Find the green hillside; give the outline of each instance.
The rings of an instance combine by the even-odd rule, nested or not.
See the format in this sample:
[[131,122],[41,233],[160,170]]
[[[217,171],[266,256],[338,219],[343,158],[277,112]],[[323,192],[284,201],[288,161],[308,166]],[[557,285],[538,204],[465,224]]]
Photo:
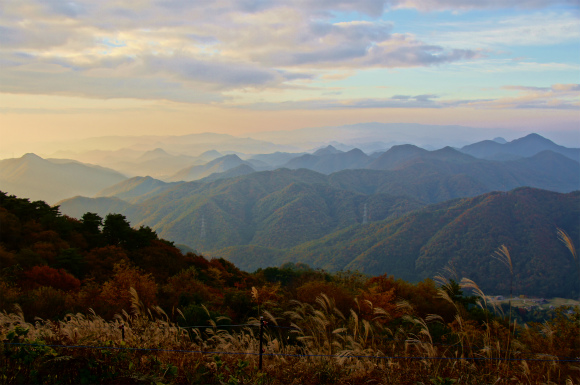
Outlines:
[[155,198],[131,207],[128,216],[140,224],[148,224],[158,231],[161,236],[184,244],[188,244],[201,251],[210,251],[232,246],[248,244],[278,248],[288,248],[318,238],[342,228],[362,222],[365,202],[373,220],[379,220],[419,208],[422,204],[411,198],[395,197],[385,194],[366,195],[331,187],[321,175],[307,170],[292,171],[284,169],[276,171],[252,174],[244,177],[198,185],[185,184]]
[[[275,171],[261,172],[239,177],[203,183],[195,182],[177,184],[163,190],[148,199],[141,200],[135,192],[143,184],[135,184],[132,189],[124,185],[117,188],[125,196],[131,196],[131,204],[109,198],[100,198],[96,200],[75,198],[60,203],[63,213],[77,217],[87,210],[103,215],[112,212],[121,212],[134,224],[150,226],[163,237],[192,247],[203,252],[213,251],[228,247],[248,244],[277,248],[289,248],[319,238],[343,228],[362,222],[366,204],[368,220],[373,221],[385,219],[422,207],[422,203],[412,198],[376,193],[369,195],[332,186],[327,176],[304,169],[296,170],[280,169]],[[111,211],[106,210],[109,203]]]
[[[516,289],[524,294],[567,295],[577,290],[574,284],[575,271],[572,259],[556,237],[556,227],[564,228],[575,240],[579,239],[580,192],[565,194],[521,187],[508,193],[489,193],[474,198],[458,199],[427,207],[400,218],[351,227],[311,242],[299,246],[289,251],[283,261],[307,262],[312,266],[331,270],[350,269],[373,275],[385,273],[414,281],[435,275],[451,262],[459,276],[466,276],[483,283],[484,291],[503,293],[509,290],[509,274],[498,261],[490,257],[500,245],[506,245],[510,251],[514,265]],[[238,263],[237,258],[230,258],[234,263]]]

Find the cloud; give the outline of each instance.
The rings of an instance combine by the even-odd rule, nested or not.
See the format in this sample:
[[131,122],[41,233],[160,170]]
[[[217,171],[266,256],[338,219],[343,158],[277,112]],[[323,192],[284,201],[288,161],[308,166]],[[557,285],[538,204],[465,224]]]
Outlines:
[[321,110],[344,109],[374,109],[403,108],[427,108],[431,109],[449,107],[448,103],[435,101],[431,99],[437,99],[438,95],[418,95],[414,96],[408,95],[396,95],[390,98],[371,98],[349,99],[314,99],[298,101],[290,101],[279,103],[271,103],[265,102],[242,105],[238,105],[239,108],[258,110]]
[[580,84],[555,84],[549,87],[507,86],[501,88],[518,92],[517,96],[506,97],[480,103],[473,104],[475,107],[490,108],[532,109],[559,109],[563,110],[570,109],[580,109]]
[[[389,9],[410,8],[424,10],[507,7],[506,2],[493,1],[463,2],[450,0],[218,0],[207,2],[184,0],[133,0],[129,2],[118,2],[83,0],[5,0],[0,18],[0,60],[2,67],[0,91],[22,93],[64,93],[90,97],[115,97],[164,98],[172,100],[210,103],[227,100],[226,92],[253,88],[257,90],[278,90],[295,89],[307,82],[345,79],[362,70],[374,68],[401,68],[435,66],[482,59],[486,53],[471,46],[459,47],[441,42],[433,44],[408,32],[393,33],[394,23],[380,19],[389,15]],[[548,2],[540,0],[516,1],[516,7],[537,8],[548,6]],[[433,103],[431,96],[421,100],[413,98],[412,103]],[[336,17],[349,14],[349,22]],[[376,103],[370,99],[359,105]],[[404,102],[393,98],[387,103]]]
[[[269,41],[267,50],[248,47],[247,51],[251,59],[275,66],[326,69],[403,68],[408,67],[438,65],[446,63],[483,57],[481,51],[464,49],[448,50],[441,46],[426,44],[407,34],[390,34],[392,27],[390,23],[348,23],[304,25],[303,31],[311,31],[307,36],[304,32],[299,32],[294,38],[290,33],[285,40],[280,39],[280,45],[274,40]],[[245,42],[238,42],[238,46],[245,47]]]
[[514,15],[495,18],[491,20],[477,20],[468,22],[460,21],[434,24],[430,27],[435,31],[428,39],[443,45],[454,47],[471,47],[476,46],[487,49],[498,49],[498,47],[527,46],[542,46],[566,43],[574,43],[580,40],[580,26],[577,15],[567,12],[547,12],[543,11],[514,16]]
[[227,62],[207,60],[202,60],[192,57],[178,55],[164,56],[147,55],[142,58],[144,67],[151,74],[163,73],[170,77],[184,80],[210,84],[218,88],[234,88],[254,86],[260,86],[276,82],[280,82],[284,80],[282,74],[272,70],[259,67],[244,63]]
[[449,10],[458,11],[465,11],[475,9],[504,9],[508,8],[517,9],[540,9],[555,6],[567,6],[576,7],[580,4],[578,0],[513,0],[509,1],[501,0],[479,0],[475,1],[455,0],[393,0],[387,2],[391,8],[408,8],[417,9],[423,11]]
[[501,88],[519,92],[516,96],[500,98],[472,99],[443,99],[438,95],[431,94],[413,95],[394,95],[388,98],[333,99],[315,99],[300,101],[291,101],[280,103],[257,103],[238,105],[239,108],[259,110],[305,110],[360,109],[372,109],[412,108],[445,109],[463,107],[482,109],[540,109],[567,110],[580,108],[579,98],[580,94],[580,84],[556,84],[549,87],[506,86]]
[[[136,0],[130,3],[95,2],[84,0],[61,2],[57,0],[21,2],[8,0],[4,15],[0,17],[0,29],[3,39],[0,55],[6,65],[2,90],[13,92],[56,92],[56,82],[63,82],[60,92],[72,92],[91,97],[100,96],[139,95],[157,82],[165,87],[175,86],[175,95],[168,89],[162,92],[168,99],[183,100],[183,90],[195,90],[192,99],[197,101],[199,93],[208,92],[208,100],[216,100],[214,93],[243,88],[286,88],[296,82],[313,79],[337,68],[354,71],[366,68],[389,68],[433,65],[477,57],[477,52],[448,50],[442,47],[424,44],[406,35],[392,35],[392,23],[381,21],[330,22],[330,12],[350,11],[376,15],[382,14],[385,3],[377,0],[350,1],[344,0],[296,1],[297,7],[290,7],[281,1],[238,1],[220,0],[205,4],[181,0]],[[122,87],[128,83],[135,84],[135,93]],[[144,98],[159,95],[160,91],[152,90]],[[41,75],[54,78],[40,80]],[[108,95],[104,83],[111,87]],[[64,71],[68,76],[55,75]],[[20,81],[9,80],[8,75]]]
[[553,91],[560,92],[580,92],[580,84],[556,84],[551,87]]

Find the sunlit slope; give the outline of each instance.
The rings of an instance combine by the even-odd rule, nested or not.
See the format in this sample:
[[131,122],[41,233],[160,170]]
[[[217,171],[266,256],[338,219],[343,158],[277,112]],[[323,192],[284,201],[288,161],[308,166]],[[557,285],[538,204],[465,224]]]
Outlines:
[[[507,193],[495,192],[472,198],[454,200],[426,207],[401,218],[350,227],[312,242],[301,245],[289,251],[279,262],[296,261],[331,270],[354,269],[373,275],[385,273],[406,279],[415,280],[433,276],[444,268],[447,264],[452,263],[460,276],[466,276],[476,280],[488,288],[496,287],[504,291],[509,285],[509,276],[505,267],[490,257],[500,245],[505,244],[512,254],[518,290],[529,293],[542,292],[562,295],[572,288],[575,272],[573,262],[569,254],[556,237],[556,227],[564,228],[575,239],[579,238],[580,192],[564,194],[528,188],[521,188]],[[229,256],[233,262],[237,261],[230,249]]]
[[[141,188],[140,180],[123,183],[110,193],[116,193],[110,198],[129,197],[134,204],[129,204],[120,211],[136,225],[146,224],[154,228],[161,236],[181,244],[189,245],[200,251],[215,250],[234,245],[253,244],[270,247],[288,248],[310,240],[316,239],[344,227],[363,222],[365,204],[369,220],[379,220],[395,215],[399,215],[424,205],[411,197],[397,197],[386,194],[367,195],[334,187],[329,184],[327,176],[308,170],[296,170],[280,169],[272,172],[261,172],[235,178],[204,183],[192,182],[177,184],[142,201],[132,194]],[[83,201],[82,206],[103,215],[107,213],[103,205],[104,199],[94,203]],[[70,208],[80,206],[73,199],[61,202],[61,210],[65,213],[71,213]],[[158,183],[149,182],[154,189],[159,189]],[[116,204],[116,200],[110,200],[111,204]]]
[[102,189],[127,179],[125,176],[113,170],[98,166],[90,165],[70,160],[46,160],[34,154],[27,154],[20,158],[0,160],[0,189],[8,193],[34,200],[44,200],[51,204],[63,199],[77,195],[92,196]]

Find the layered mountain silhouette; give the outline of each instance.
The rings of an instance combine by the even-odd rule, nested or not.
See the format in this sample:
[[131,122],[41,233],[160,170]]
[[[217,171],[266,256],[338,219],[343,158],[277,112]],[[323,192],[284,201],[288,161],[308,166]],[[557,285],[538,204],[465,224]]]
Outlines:
[[[131,154],[130,165],[168,171],[172,162],[193,162],[163,178],[140,176],[129,179],[113,170],[64,159],[43,159],[33,154],[0,162],[0,189],[12,194],[59,203],[63,214],[79,217],[89,211],[104,216],[109,213],[122,213],[134,226],[149,225],[162,237],[212,256],[227,258],[248,270],[290,262],[303,262],[330,270],[355,269],[371,274],[389,273],[408,280],[418,280],[435,274],[443,266],[451,262],[457,265],[458,273],[475,279],[486,273],[504,279],[502,273],[486,261],[495,248],[504,243],[512,250],[520,268],[534,268],[518,277],[521,287],[531,293],[544,276],[553,281],[556,274],[564,274],[557,266],[536,274],[542,263],[558,264],[569,270],[566,252],[554,238],[554,227],[562,227],[578,239],[578,192],[580,185],[580,163],[574,159],[579,150],[565,148],[537,135],[529,135],[511,142],[498,140],[481,142],[460,150],[449,147],[431,151],[412,145],[398,145],[370,156],[358,149],[344,151],[334,146],[322,147],[310,154],[282,152],[249,156],[211,150],[196,157],[172,154],[160,147]],[[567,278],[553,287],[552,293],[564,293],[569,284]]]
[[242,165],[246,165],[251,168],[251,164],[240,159],[238,155],[231,154],[213,160],[203,165],[196,165],[185,168],[165,179],[169,181],[191,181],[201,179],[215,173],[219,173],[230,170]]
[[[506,191],[523,186],[529,186],[563,192],[576,191],[580,185],[580,164],[552,151],[545,151],[532,157],[506,162],[490,161],[475,158],[448,147],[435,151],[428,151],[412,146],[396,146],[382,155],[378,166],[387,170],[355,169],[345,170],[328,175],[305,169],[254,172],[244,164],[223,174],[216,174],[204,180],[169,184],[159,181],[135,179],[121,183],[99,195],[125,199],[134,205],[126,207],[122,213],[128,216],[133,223],[151,226],[164,237],[204,252],[216,251],[225,247],[247,245],[284,248],[320,238],[340,229],[362,222],[366,204],[369,222],[400,215],[427,204],[437,203],[457,198],[478,196],[495,190]],[[70,215],[79,214],[71,210],[78,198],[61,202],[62,211]],[[94,210],[103,215],[111,211],[100,201]],[[202,221],[208,237],[201,238]],[[87,210],[93,210],[90,202],[82,201]],[[332,156],[345,154],[341,152],[327,155]]]
[[306,154],[289,161],[283,166],[292,169],[305,168],[322,173],[327,174],[347,169],[361,169],[366,167],[372,159],[367,155],[358,149],[354,149],[347,152],[340,151],[331,146],[319,150],[312,154]]
[[269,154],[257,154],[250,157],[247,161],[252,161],[254,160],[262,162],[268,165],[273,169],[282,167],[286,164],[293,159],[306,154],[300,153],[276,152]]
[[128,178],[116,171],[99,166],[84,164],[76,161],[63,159],[44,159],[34,154],[30,153],[18,158],[0,160],[0,189],[8,193],[34,200],[44,200],[52,204],[62,199],[77,195],[92,196],[104,188]]
[[204,165],[207,161],[200,157],[195,157],[184,155],[171,155],[161,148],[157,148],[153,150],[147,151],[133,161],[118,162],[114,163],[114,167],[127,175],[136,176],[149,176],[159,178],[166,178],[175,173],[175,171],[196,165]]
[[517,157],[529,157],[547,150],[555,152],[563,155],[580,163],[580,149],[576,148],[569,148],[555,144],[555,143],[537,134],[530,134],[524,137],[514,140],[510,142],[502,143],[490,140],[483,141],[462,147],[460,151],[478,158],[497,160],[513,159]]
[[[533,152],[548,147],[561,151],[544,150],[529,157],[513,156],[517,159],[502,161],[477,158],[449,147],[430,151],[411,145],[394,146],[386,152],[369,156],[357,149],[342,151],[330,146],[319,149],[312,154],[298,154],[294,159],[290,153],[277,153],[253,157],[243,160],[236,154],[225,155],[213,150],[200,155],[195,162],[205,162],[201,159],[214,159],[203,164],[190,165],[166,178],[155,178],[176,182],[199,180],[206,182],[243,176],[257,170],[274,169],[273,163],[278,164],[290,158],[284,165],[291,169],[309,169],[329,176],[330,186],[369,195],[379,193],[398,196],[407,196],[425,203],[434,203],[458,197],[474,196],[495,190],[506,191],[523,185],[560,192],[568,192],[578,189],[580,185],[579,163],[560,153],[564,149],[573,154],[576,149],[567,149],[535,134],[504,144],[493,141],[491,146],[507,146]],[[76,195],[93,196],[99,191],[125,179],[112,170],[68,160],[46,160],[28,155],[18,160],[5,160],[2,164],[2,183],[7,191],[37,199],[42,199],[53,202]],[[165,172],[169,170],[169,165],[192,161],[191,157],[170,154],[161,148],[155,148],[136,157],[132,164],[139,164]],[[141,182],[141,187],[138,196],[126,199],[138,198],[142,200],[166,188],[160,183],[153,185]],[[83,175],[77,177],[74,168]],[[107,191],[98,196],[110,196]],[[91,168],[86,172],[77,170]]]
[[100,191],[95,195],[98,197],[115,197],[132,203],[136,203],[147,199],[148,197],[156,195],[166,191],[178,184],[178,182],[174,183],[167,183],[148,176],[146,177],[135,177],[106,188]]

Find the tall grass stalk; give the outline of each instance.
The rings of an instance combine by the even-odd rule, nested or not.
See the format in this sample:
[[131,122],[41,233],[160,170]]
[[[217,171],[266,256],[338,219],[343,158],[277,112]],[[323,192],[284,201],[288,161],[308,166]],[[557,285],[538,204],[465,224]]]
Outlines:
[[[513,287],[514,273],[512,260],[508,249],[505,245],[501,245],[498,249],[492,256],[494,258],[499,261],[503,264],[509,269],[510,277],[510,286],[509,307],[508,324],[509,328],[508,339],[506,345],[506,360],[509,359],[510,350],[512,335],[512,310]],[[514,324],[513,332],[515,335],[515,326]]]
[[[557,234],[558,238],[566,247],[572,255],[575,262],[577,271],[578,293],[578,299],[580,302],[580,259],[577,254],[575,246],[570,236],[561,228],[557,228]],[[577,346],[580,346],[580,334],[577,339]],[[580,323],[580,318],[578,322]]]
[[[344,383],[360,385],[368,383],[447,383],[445,379],[456,379],[458,383],[522,383],[539,384],[548,381],[562,383],[568,378],[576,384],[580,378],[572,363],[563,363],[554,356],[563,342],[559,336],[571,325],[550,320],[540,326],[532,325],[518,334],[511,335],[511,321],[507,337],[512,339],[509,347],[514,358],[524,358],[518,351],[530,353],[530,358],[554,358],[553,362],[521,361],[512,365],[505,365],[503,349],[506,328],[499,322],[488,319],[482,327],[469,319],[461,306],[456,307],[455,322],[458,326],[445,334],[449,339],[448,345],[438,343],[432,326],[438,323],[448,326],[439,314],[431,314],[421,319],[414,313],[409,303],[401,301],[397,309],[404,309],[407,316],[390,324],[383,322],[388,315],[385,311],[369,302],[365,303],[365,313],[359,308],[350,309],[346,316],[339,311],[332,297],[322,294],[311,304],[294,301],[284,315],[284,323],[294,329],[266,328],[264,335],[264,347],[266,355],[262,373],[257,370],[257,355],[259,340],[255,326],[227,329],[219,327],[221,317],[209,318],[208,328],[181,329],[161,308],[144,308],[135,294],[130,312],[123,311],[112,320],[106,320],[91,311],[84,314],[70,314],[59,322],[39,320],[26,322],[22,313],[0,313],[0,339],[4,339],[17,327],[29,329],[27,339],[55,345],[78,345],[116,348],[105,353],[98,349],[54,349],[60,356],[74,357],[79,362],[97,362],[105,368],[125,374],[114,383],[135,382],[127,377],[136,374],[154,376],[156,382],[170,383],[247,384],[297,384]],[[480,297],[480,307],[490,306],[485,296],[473,281],[462,279],[462,288],[472,288]],[[283,323],[273,309],[267,316],[272,327]],[[0,375],[13,373],[15,366],[0,365]],[[301,355],[330,355],[322,357],[283,357],[278,354]],[[192,353],[196,351],[235,353],[222,355]],[[125,325],[126,339],[122,342],[119,327]],[[177,353],[155,349],[191,351],[191,353]],[[121,350],[126,347],[152,350],[151,351]],[[55,368],[50,375],[62,375]],[[446,291],[446,300],[454,301]],[[174,369],[179,375],[170,377]],[[265,375],[273,380],[264,381]],[[0,354],[0,360],[8,359]]]
[[579,286],[578,291],[578,297],[580,301],[580,259],[578,258],[575,246],[570,236],[561,228],[557,228],[557,234],[558,238],[566,247],[572,255],[576,265],[578,282]]

